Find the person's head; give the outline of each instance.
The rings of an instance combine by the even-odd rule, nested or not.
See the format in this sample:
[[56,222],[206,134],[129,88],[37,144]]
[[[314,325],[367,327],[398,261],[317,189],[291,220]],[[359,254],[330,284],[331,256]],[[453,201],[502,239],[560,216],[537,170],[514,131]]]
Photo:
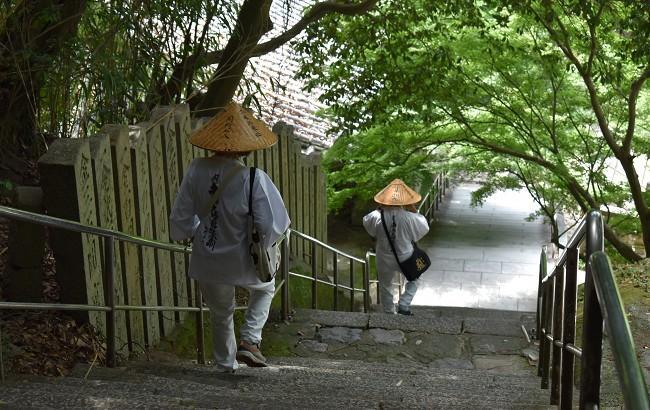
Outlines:
[[278,138],[263,122],[255,118],[250,112],[234,102],[230,102],[227,106],[205,124],[190,137],[190,143],[198,147],[209,150],[218,155],[235,158],[244,156],[253,151],[268,148],[275,144]]
[[409,187],[400,179],[395,179],[379,192],[374,197],[375,202],[383,208],[389,208],[393,207],[398,208],[412,206],[421,200],[421,196],[415,191]]

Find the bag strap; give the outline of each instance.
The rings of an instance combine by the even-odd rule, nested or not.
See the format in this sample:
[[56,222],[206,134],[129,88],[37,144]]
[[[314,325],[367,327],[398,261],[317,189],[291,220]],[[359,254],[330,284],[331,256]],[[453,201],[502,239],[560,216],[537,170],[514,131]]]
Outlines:
[[223,190],[233,178],[235,175],[241,168],[239,165],[235,165],[228,173],[226,173],[222,182],[219,186],[217,190],[213,193],[208,203],[199,216],[201,219],[208,214],[216,202],[217,202],[220,195]]
[[252,203],[253,197],[253,191],[254,183],[256,172],[256,167],[251,167],[250,170],[250,176],[249,180],[250,182],[249,189],[248,210],[248,215],[252,218],[254,219]]
[[401,269],[401,265],[399,260],[393,243],[390,237],[390,235],[388,231],[384,216],[384,210],[380,208],[381,219],[383,227],[385,232],[392,251],[398,264]]

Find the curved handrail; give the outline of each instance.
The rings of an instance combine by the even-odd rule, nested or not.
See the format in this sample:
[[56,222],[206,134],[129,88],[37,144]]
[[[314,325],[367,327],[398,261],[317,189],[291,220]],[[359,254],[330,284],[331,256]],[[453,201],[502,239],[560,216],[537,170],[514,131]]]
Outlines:
[[120,241],[127,242],[149,247],[176,252],[191,253],[191,247],[153,240],[127,234],[123,232],[115,230],[83,224],[79,222],[27,211],[5,206],[0,206],[0,216],[12,219],[30,223],[77,232],[91,234],[104,237],[111,237]]
[[315,238],[301,232],[288,228],[291,233],[308,240],[315,243],[320,246],[331,251],[336,253],[339,255],[355,261],[361,263],[366,263],[363,259],[353,256],[331,246]]
[[[604,233],[601,213],[593,209],[582,218],[552,272],[547,275],[547,262],[545,252],[541,251],[539,279],[537,328],[540,341],[538,374],[541,378],[542,388],[548,388],[549,374],[549,364],[551,368],[551,404],[559,404],[562,408],[571,406],[572,401],[574,356],[580,359],[581,369],[580,408],[589,408],[600,404],[600,370],[602,358],[602,326],[604,322],[609,332],[609,341],[613,351],[626,408],[650,410],[650,401],[642,372],[636,356],[631,332],[626,318],[622,301],[616,285],[609,261],[604,253]],[[586,268],[582,348],[575,346],[576,302],[576,286],[579,245],[586,241]],[[552,349],[552,364],[549,363]]]
[[[566,245],[559,257],[556,263],[556,266],[564,265],[567,260],[568,250],[572,248],[576,248],[582,241],[585,237],[586,233],[586,226],[587,214],[579,222],[573,235],[569,240]],[[541,282],[547,282],[555,273],[555,269],[550,274],[544,275]]]
[[604,320],[609,335],[608,339],[613,352],[621,388],[624,393],[625,409],[650,409],[650,402],[643,372],[636,357],[636,352],[632,335],[617,285],[614,278],[609,259],[604,252],[597,251],[590,258],[591,271],[594,277],[594,281]]
[[[101,311],[107,314],[107,361],[109,366],[115,365],[115,312],[128,310],[155,311],[180,311],[197,313],[197,349],[199,363],[205,363],[204,350],[202,346],[203,322],[203,313],[209,311],[200,303],[198,307],[180,306],[133,306],[116,304],[113,298],[113,263],[114,253],[113,241],[115,240],[168,251],[191,254],[191,247],[144,238],[119,231],[85,224],[78,222],[0,205],[0,216],[19,221],[65,230],[99,236],[105,238],[104,249],[105,274],[107,285],[105,306],[85,304],[61,304],[0,302],[0,309]],[[369,311],[370,300],[369,293],[368,264],[366,260],[352,256],[317,239],[296,230],[290,229],[276,242],[281,245],[283,254],[279,280],[276,284],[276,295],[281,295],[283,317],[288,319],[289,305],[289,277],[294,276],[314,281],[312,298],[315,303],[315,283],[328,284],[336,289],[350,290],[354,302],[354,291],[364,293],[364,311]],[[350,260],[364,266],[364,288],[362,289],[337,283],[331,284],[316,278],[314,257],[312,261],[313,278],[289,271],[288,261],[289,257],[289,237],[292,233],[310,242],[313,248],[318,245]],[[3,379],[2,357],[0,355],[0,379]],[[353,278],[351,269],[351,282]],[[197,297],[201,297],[199,291]]]

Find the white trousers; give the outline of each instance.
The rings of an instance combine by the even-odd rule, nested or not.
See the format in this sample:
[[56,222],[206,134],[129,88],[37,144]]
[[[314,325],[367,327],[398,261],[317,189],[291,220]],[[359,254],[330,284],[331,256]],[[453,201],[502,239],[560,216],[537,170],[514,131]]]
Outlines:
[[[235,286],[205,281],[198,281],[204,299],[210,310],[210,321],[212,329],[213,352],[216,366],[221,370],[237,369],[236,355],[237,345],[234,330],[233,316],[235,308]],[[272,300],[275,290],[275,284],[274,281],[257,285],[242,286],[249,291],[249,300],[244,323],[240,329],[240,339],[252,344],[260,344],[262,337],[262,330],[267,320]]]
[[378,274],[380,303],[385,313],[395,313],[395,299],[399,294],[398,303],[398,308],[401,310],[406,311],[410,310],[410,306],[418,288],[418,280],[412,281],[406,281],[404,292],[400,294],[401,285],[400,284],[400,280],[401,272],[397,271],[379,271]]

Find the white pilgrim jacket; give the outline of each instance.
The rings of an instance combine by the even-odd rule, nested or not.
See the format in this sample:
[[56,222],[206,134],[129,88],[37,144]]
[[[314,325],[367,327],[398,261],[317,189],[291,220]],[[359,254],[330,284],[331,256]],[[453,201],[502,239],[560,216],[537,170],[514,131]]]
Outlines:
[[[409,258],[413,252],[413,248],[412,241],[418,241],[430,230],[426,219],[423,215],[405,210],[401,208],[394,208],[385,208],[383,212],[386,219],[386,226],[391,236],[398,257],[401,262]],[[379,272],[386,272],[401,271],[392,251],[383,227],[381,215],[379,210],[375,210],[363,217],[363,226],[369,234],[376,239],[377,268]]]
[[[240,160],[217,156],[206,158],[198,158],[192,161],[183,180],[170,215],[170,237],[178,241],[193,238],[192,251],[190,259],[189,276],[194,279],[234,285],[248,285],[262,283],[257,277],[249,250],[248,213],[250,171]],[[280,194],[268,175],[257,168],[253,186],[253,199],[252,203],[255,227],[264,237],[264,245],[268,247],[278,239],[289,227],[290,220]],[[212,196],[232,167],[239,168],[221,191],[218,201],[213,205],[211,210],[206,209]]]

